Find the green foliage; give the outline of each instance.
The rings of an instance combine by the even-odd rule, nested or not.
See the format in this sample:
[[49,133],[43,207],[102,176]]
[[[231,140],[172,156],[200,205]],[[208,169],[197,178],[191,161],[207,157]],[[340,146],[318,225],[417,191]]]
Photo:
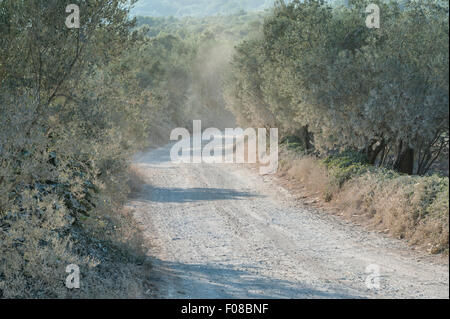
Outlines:
[[[373,1],[352,1],[349,6],[331,6],[319,0],[278,2],[272,14],[265,21],[262,34],[251,41],[244,41],[238,47],[233,60],[233,69],[227,90],[227,100],[231,109],[243,125],[279,126],[285,136],[295,134],[305,127],[314,135],[312,141],[316,150],[325,153],[350,149],[365,150],[366,154],[372,161],[388,167],[402,167],[399,162],[413,160],[415,154],[418,174],[424,174],[448,149],[448,125],[449,121],[448,102],[448,5],[429,0],[408,1],[401,6],[395,2],[375,2],[380,6],[382,14],[382,28],[369,30],[365,25],[365,7]],[[411,158],[403,155],[410,150],[414,153]]]
[[355,152],[348,152],[340,153],[340,154],[328,157],[322,161],[328,169],[328,171],[333,178],[335,183],[340,187],[347,181],[358,176],[367,172],[371,168],[367,163],[367,158],[363,154]]
[[[166,100],[160,100],[161,110],[174,109],[173,115],[174,122],[179,126],[190,127],[193,119],[202,119],[206,126],[220,127],[235,126],[233,115],[224,107],[226,103],[223,96],[223,86],[224,78],[229,69],[229,61],[234,49],[234,45],[245,38],[251,37],[259,31],[262,25],[262,14],[241,12],[233,15],[198,18],[173,18],[137,17],[137,28],[148,36],[152,47],[158,47],[157,43],[169,40],[176,46],[164,53],[160,52],[144,52],[145,59],[150,60],[168,56],[170,58],[163,61],[158,61],[158,69],[149,73],[148,68],[144,67],[138,74],[150,74],[156,84],[161,85],[167,81],[161,80],[156,73],[160,70],[173,70],[178,68],[179,73],[170,71],[165,73],[166,78],[176,82],[177,86],[161,86],[162,92],[172,99],[174,107],[164,107]],[[142,61],[138,65],[151,65],[152,62]]]
[[410,244],[417,245],[433,254],[448,253],[449,247],[449,177],[436,175],[426,176],[409,176],[384,168],[377,168],[367,164],[367,158],[359,152],[346,152],[330,156],[325,159],[314,158],[296,149],[290,149],[282,148],[280,163],[284,166],[284,172],[298,180],[311,191],[320,193],[326,202],[333,202],[333,207],[337,207],[340,213],[369,227],[409,241]]
[[304,146],[303,148],[302,142],[299,137],[295,136],[285,136],[281,141],[280,145],[282,148],[286,148],[288,150],[293,151],[297,153],[304,153],[305,151]]
[[155,37],[161,34],[170,34],[179,36],[179,37],[192,43],[198,43],[213,37],[218,38],[224,38],[228,40],[239,41],[259,31],[262,26],[262,21],[265,13],[257,13],[239,12],[241,13],[220,16],[196,18],[190,17],[183,18],[167,17],[159,17],[137,16],[137,27],[141,28],[145,27],[148,36]]
[[[126,182],[129,152],[138,149],[148,137],[146,99],[149,93],[139,90],[138,82],[124,58],[126,50],[137,50],[144,38],[132,29],[135,23],[128,19],[128,1],[74,1],[0,1],[1,46],[0,53],[0,297],[13,298],[69,297],[70,293],[64,286],[65,266],[77,263],[84,271],[86,287],[73,295],[80,297],[119,296],[113,291],[121,291],[126,296],[137,293],[141,286],[138,268],[128,259],[113,259],[112,251],[124,250],[124,237],[117,236],[122,230],[111,231],[115,225],[134,235],[136,231],[126,227],[131,224],[117,209],[117,205],[126,199]],[[66,17],[65,5],[76,2],[83,10],[80,30],[69,30],[64,23]],[[100,270],[104,266],[117,273],[112,281]],[[133,255],[129,244],[126,255]]]
[[341,168],[345,168],[350,166],[354,164],[359,164],[366,165],[368,162],[367,157],[363,154],[359,152],[351,151],[345,151],[347,152],[340,153],[336,155],[330,156],[323,161],[327,166],[336,166]]

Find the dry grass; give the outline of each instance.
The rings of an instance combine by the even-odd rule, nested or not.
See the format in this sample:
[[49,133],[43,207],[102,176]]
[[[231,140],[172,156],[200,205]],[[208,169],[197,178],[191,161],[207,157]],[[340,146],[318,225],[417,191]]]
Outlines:
[[146,183],[145,178],[139,168],[135,166],[131,166],[129,169],[129,175],[128,179],[127,184],[130,190],[130,195],[135,195],[141,192],[143,188],[143,187]]
[[328,206],[338,210],[340,215],[379,231],[397,238],[407,240],[409,244],[414,245],[433,254],[448,254],[449,248],[449,203],[448,198],[449,190],[448,177],[430,176],[425,177],[400,175],[391,171],[367,167],[358,163],[343,167],[334,163],[326,165],[323,161],[310,156],[303,156],[292,151],[282,150],[281,155],[281,175],[295,183],[299,183],[310,193],[320,194],[324,203],[329,202]]
[[[23,203],[29,206],[29,210],[11,208],[9,214],[0,219],[0,298],[145,298],[150,296],[148,279],[151,266],[145,257],[145,248],[141,233],[130,213],[119,209],[119,203],[103,200],[107,197],[97,200],[95,214],[76,219],[72,218],[62,201],[55,195],[44,196],[39,200],[35,200],[32,192],[22,191]],[[81,273],[81,289],[70,290],[65,287],[66,267],[71,264],[79,265]]]
[[302,183],[302,184],[307,186],[311,191],[316,192],[323,192],[329,188],[330,183],[328,175],[326,170],[323,166],[317,165],[317,160],[309,156],[299,159],[295,160],[287,171],[287,175],[294,178]]
[[444,190],[432,190],[442,181],[437,177],[423,177],[397,176],[391,179],[382,179],[379,174],[369,173],[348,182],[335,197],[334,201],[348,217],[362,216],[369,220],[372,227],[399,238],[408,240],[411,244],[419,246],[434,254],[448,252],[449,240],[449,224],[448,201],[445,197],[448,192],[448,186],[443,186]]
[[[0,210],[0,298],[146,298],[152,294],[148,280],[151,265],[145,257],[146,248],[139,228],[129,212],[123,210],[122,205],[127,199],[128,192],[126,162],[114,157],[109,160],[99,161],[104,170],[112,173],[101,175],[102,179],[95,178],[97,170],[81,179],[75,168],[67,173],[66,169],[72,161],[60,166],[65,169],[60,171],[48,162],[48,155],[45,151],[32,153],[29,160],[20,162],[14,159],[15,153],[3,147],[0,165]],[[79,265],[81,273],[81,289],[70,290],[65,287],[66,267],[71,264]],[[40,150],[37,146],[26,148]],[[135,181],[134,187],[138,187],[139,181]]]

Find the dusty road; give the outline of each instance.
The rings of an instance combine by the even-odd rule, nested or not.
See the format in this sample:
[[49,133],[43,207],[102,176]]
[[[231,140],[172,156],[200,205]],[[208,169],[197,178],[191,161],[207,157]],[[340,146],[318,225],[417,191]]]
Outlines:
[[[153,281],[157,288],[159,298],[411,298],[449,298],[449,268],[432,257],[413,252],[402,243],[348,224],[333,216],[298,207],[288,192],[273,182],[271,177],[261,176],[255,171],[238,165],[214,164],[172,164],[170,160],[170,145],[136,157],[136,165],[148,183],[140,195],[129,203],[138,221],[143,227],[152,247],[149,252],[154,264]],[[369,275],[366,270],[369,265],[377,265],[380,270],[380,289],[367,289],[366,280]]]

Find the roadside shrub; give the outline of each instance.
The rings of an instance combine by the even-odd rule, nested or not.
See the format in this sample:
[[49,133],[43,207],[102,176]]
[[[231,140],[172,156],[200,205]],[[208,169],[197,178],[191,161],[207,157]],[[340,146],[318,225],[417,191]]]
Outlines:
[[[148,266],[139,229],[129,214],[120,210],[129,192],[126,183],[130,156],[141,146],[148,135],[145,116],[147,92],[140,94],[135,75],[129,72],[128,64],[123,59],[124,49],[135,50],[141,40],[140,34],[132,33],[133,21],[128,18],[128,0],[100,0],[85,7],[83,28],[74,33],[64,26],[66,1],[51,1],[41,0],[20,2],[8,0],[0,2],[0,27],[10,31],[0,36],[0,174],[0,298],[116,298],[145,297]],[[65,286],[66,266],[77,263],[81,270],[81,289],[70,291]]]
[[[82,152],[75,156],[69,150],[62,147],[63,143],[51,151],[47,150],[48,141],[37,129],[29,139],[20,129],[21,125],[14,125],[17,118],[5,112],[0,120],[0,133],[2,137],[0,147],[0,298],[145,298],[145,285],[150,265],[144,260],[145,252],[140,232],[130,214],[119,210],[127,195],[125,162],[116,167],[107,164],[110,154],[107,144],[103,149],[98,144],[89,161]],[[65,287],[66,267],[71,264],[77,264],[81,270],[81,290],[70,291]],[[83,142],[79,136],[78,141],[81,146]],[[15,144],[9,141],[14,138]]]
[[411,176],[399,174],[395,171],[382,168],[377,168],[366,164],[366,158],[361,154],[350,152],[334,155],[323,160],[284,148],[281,153],[282,170],[289,177],[299,181],[310,191],[321,194],[324,200],[331,202],[338,211],[348,218],[367,225],[371,228],[401,239],[407,240],[411,245],[415,245],[433,254],[443,253],[448,255],[449,247],[449,181],[448,177],[436,175],[426,176]]
[[361,153],[348,151],[340,154],[327,157],[322,161],[325,166],[329,176],[329,184],[325,196],[327,201],[332,200],[333,193],[338,192],[347,181],[367,172],[371,168],[367,163],[367,157]]

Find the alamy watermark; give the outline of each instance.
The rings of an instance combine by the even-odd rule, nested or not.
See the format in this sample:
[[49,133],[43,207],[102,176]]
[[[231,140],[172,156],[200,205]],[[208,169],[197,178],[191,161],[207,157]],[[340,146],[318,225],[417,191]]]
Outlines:
[[379,29],[380,27],[380,9],[378,5],[374,4],[369,4],[366,8],[365,12],[369,14],[366,18],[366,24],[367,28],[372,29]]
[[80,287],[80,269],[78,265],[73,264],[66,266],[66,273],[70,273],[69,274],[66,278],[66,282],[65,283],[67,288],[70,289],[79,289]]
[[[278,169],[278,156],[279,152],[278,137],[278,129],[274,128],[268,130],[265,128],[248,128],[244,130],[241,128],[227,128],[223,131],[216,128],[208,128],[202,132],[201,121],[197,120],[193,122],[193,131],[192,138],[190,131],[184,128],[177,128],[172,131],[170,137],[170,141],[178,141],[171,149],[170,155],[172,163],[190,163],[197,164],[201,163],[232,164],[230,163],[242,164],[246,163],[253,164],[260,163],[260,174],[264,175],[269,174],[275,174]],[[269,139],[270,146],[266,145]]]
[[70,13],[70,15],[66,17],[66,19],[65,23],[67,28],[72,29],[79,29],[80,27],[80,10],[78,5],[73,4],[69,4],[66,8],[66,13]]

